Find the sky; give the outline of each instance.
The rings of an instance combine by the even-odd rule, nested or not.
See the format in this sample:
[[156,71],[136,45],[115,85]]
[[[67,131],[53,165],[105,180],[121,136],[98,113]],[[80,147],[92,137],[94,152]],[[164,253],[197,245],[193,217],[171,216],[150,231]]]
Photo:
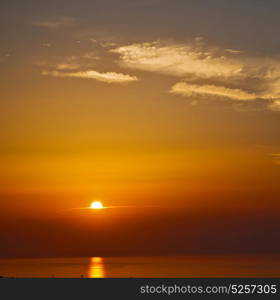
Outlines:
[[[0,166],[0,257],[136,255],[202,253],[279,253],[280,245],[276,235],[280,228],[279,180],[280,176],[280,63],[279,16],[280,2],[271,0],[187,0],[127,0],[79,1],[3,0],[0,5],[0,68]],[[78,209],[89,206],[93,200],[100,200],[105,205],[113,208],[97,212]]]

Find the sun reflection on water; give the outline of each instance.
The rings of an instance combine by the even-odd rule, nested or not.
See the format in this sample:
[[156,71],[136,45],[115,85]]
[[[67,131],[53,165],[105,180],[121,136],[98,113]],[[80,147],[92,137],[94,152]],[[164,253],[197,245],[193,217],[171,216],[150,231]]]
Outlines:
[[90,260],[89,268],[88,273],[88,278],[105,278],[105,268],[104,259],[101,257],[91,257]]

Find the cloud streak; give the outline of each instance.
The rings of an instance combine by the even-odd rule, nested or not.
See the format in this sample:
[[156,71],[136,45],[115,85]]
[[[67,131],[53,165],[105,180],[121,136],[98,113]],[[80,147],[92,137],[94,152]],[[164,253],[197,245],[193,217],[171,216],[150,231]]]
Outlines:
[[170,92],[174,94],[178,94],[184,96],[195,96],[199,95],[206,96],[212,96],[225,97],[234,100],[254,100],[258,97],[254,94],[251,94],[242,90],[238,89],[234,89],[228,88],[222,86],[208,85],[201,85],[189,84],[184,82],[180,82],[176,84],[171,88]]
[[50,20],[46,20],[40,21],[34,23],[35,26],[41,27],[49,29],[55,29],[63,27],[71,27],[75,25],[76,24],[76,20],[74,18],[66,16],[62,16]]
[[43,70],[42,75],[47,75],[57,77],[70,77],[86,79],[93,79],[101,82],[110,83],[118,83],[120,84],[125,83],[129,83],[137,81],[139,79],[135,76],[133,76],[121,73],[111,72],[103,72],[105,73],[98,72],[94,70],[90,70],[88,71],[69,72],[51,71],[44,71]]

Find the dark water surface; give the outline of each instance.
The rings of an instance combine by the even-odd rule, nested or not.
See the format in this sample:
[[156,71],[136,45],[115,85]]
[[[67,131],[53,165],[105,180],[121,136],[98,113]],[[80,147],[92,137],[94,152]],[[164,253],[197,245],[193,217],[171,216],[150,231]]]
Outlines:
[[84,277],[95,278],[108,277],[112,278],[123,277],[218,277],[280,277],[280,256],[164,256],[158,257],[102,257],[80,258],[56,258],[34,259],[0,259],[0,276],[9,277]]

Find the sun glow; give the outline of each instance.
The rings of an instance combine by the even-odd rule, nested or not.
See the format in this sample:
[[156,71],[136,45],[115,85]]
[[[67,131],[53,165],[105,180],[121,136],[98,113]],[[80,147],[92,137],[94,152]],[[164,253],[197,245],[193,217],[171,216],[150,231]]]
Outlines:
[[104,261],[102,257],[91,257],[90,260],[89,268],[88,273],[88,277],[91,278],[102,278],[106,277],[105,269],[105,265]]
[[93,209],[103,209],[103,204],[99,201],[95,201],[91,203],[90,208]]

